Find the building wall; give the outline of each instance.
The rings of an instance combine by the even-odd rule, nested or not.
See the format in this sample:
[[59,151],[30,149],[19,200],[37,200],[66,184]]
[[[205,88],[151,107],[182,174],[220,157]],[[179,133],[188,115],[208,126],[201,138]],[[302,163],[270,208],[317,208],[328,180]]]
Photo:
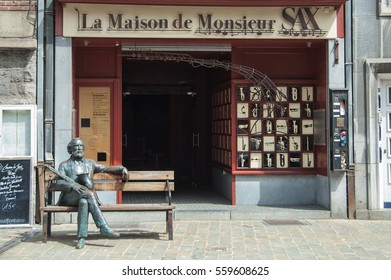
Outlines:
[[0,49],[0,81],[1,79],[0,88],[0,104],[16,105],[23,104],[35,104],[36,96],[36,55],[35,50],[27,49]]
[[[377,1],[356,0],[352,2],[352,19],[353,41],[353,89],[354,93],[353,104],[354,126],[354,144],[356,187],[356,206],[358,210],[368,208],[368,177],[372,172],[368,172],[376,162],[375,159],[371,160],[367,155],[367,138],[368,134],[367,121],[367,116],[361,113],[366,111],[366,98],[365,60],[369,58],[374,58],[379,57],[381,53],[380,46],[380,33],[377,15]],[[376,143],[371,144],[376,145]]]
[[1,1],[0,4],[0,96],[0,104],[16,105],[21,104],[35,104],[36,98],[36,43],[35,20],[35,5],[36,1]]
[[0,33],[1,39],[30,39],[35,37],[35,32],[34,28],[35,24],[35,11],[36,1],[29,1],[16,0],[12,1],[0,1],[0,27],[1,25]]
[[380,181],[379,170],[381,163],[379,155],[379,119],[381,115],[378,110],[378,95],[382,78],[379,74],[391,76],[391,35],[390,31],[391,21],[391,2],[383,0],[370,1],[360,0],[351,1],[347,3],[352,6],[352,57],[353,69],[352,73],[353,105],[354,139],[355,185],[355,193],[357,218],[372,219],[390,219],[391,213],[388,209],[380,209],[383,202],[380,196],[382,185]]
[[316,175],[289,175],[289,184],[287,178],[280,178],[284,176],[262,175],[259,176],[237,176],[236,182],[237,196],[237,204],[239,205],[243,204],[256,205],[269,205],[267,206],[284,205],[290,206],[297,205],[316,205],[316,191],[314,186],[316,185]]
[[[316,204],[332,210],[332,217],[337,218],[346,218],[346,178],[344,172],[330,172],[327,161],[328,153],[327,147],[323,147],[324,157],[324,167],[326,171],[320,175],[297,175],[291,186],[287,186],[287,179],[275,176],[233,176],[217,168],[212,170],[214,186],[229,199],[234,195],[238,204],[256,204],[312,205]],[[55,144],[56,164],[69,157],[63,147],[67,146],[64,139],[69,139],[73,135],[74,119],[74,113],[70,104],[72,100],[72,93],[74,86],[69,76],[73,68],[70,58],[75,59],[76,52],[72,48],[72,39],[64,38],[59,35],[56,39],[56,66],[61,65],[61,68],[56,67],[55,73],[56,81],[55,87],[56,99],[55,119],[67,119],[66,123],[62,124],[56,123],[55,132]],[[325,98],[327,94],[327,88],[345,88],[344,45],[344,40],[340,39],[339,51],[340,63],[334,63],[335,41],[331,40],[327,41],[327,45],[322,52],[316,64],[322,70],[321,81]],[[236,193],[232,194],[231,177],[235,177]],[[271,185],[276,186],[280,191],[276,192],[271,189]],[[321,107],[326,112],[324,118],[328,118],[327,108]],[[269,199],[277,193],[284,195]],[[328,135],[325,135],[324,143],[328,142]],[[325,120],[326,128],[328,122]],[[67,73],[63,78],[63,73]],[[313,74],[314,70],[309,73]]]
[[[36,24],[36,1],[0,1],[0,107],[7,108],[8,105],[16,110],[28,108],[32,112],[30,121],[31,127],[20,127],[12,133],[7,132],[7,136],[13,135],[17,130],[17,134],[24,138],[18,145],[23,141],[29,144],[30,149],[24,151],[23,155],[31,158],[31,166],[35,165],[36,154],[35,115],[37,91],[37,47]],[[23,178],[21,186],[25,184],[29,192],[28,196],[29,204],[21,212],[28,210],[29,216],[29,220],[22,223],[31,223],[35,213],[33,202],[35,201],[35,174],[32,166],[28,178]],[[13,160],[19,160],[17,152],[13,150],[12,155]],[[27,190],[17,189],[21,193],[26,193]],[[19,197],[16,199],[18,203],[23,199]],[[3,123],[1,123],[0,126],[4,131]],[[2,212],[8,216],[13,214]],[[1,155],[4,156],[3,149],[3,145]]]

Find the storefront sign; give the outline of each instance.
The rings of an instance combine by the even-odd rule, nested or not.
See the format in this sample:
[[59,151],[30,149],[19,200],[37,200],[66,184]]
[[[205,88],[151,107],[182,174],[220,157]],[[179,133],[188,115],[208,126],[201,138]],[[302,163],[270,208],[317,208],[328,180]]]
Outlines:
[[268,8],[262,7],[198,7],[113,5],[66,4],[63,11],[63,37],[88,37],[149,38],[209,38],[213,39],[220,38],[289,39],[301,39],[305,38],[318,39],[336,38],[336,12],[333,7],[272,7]]

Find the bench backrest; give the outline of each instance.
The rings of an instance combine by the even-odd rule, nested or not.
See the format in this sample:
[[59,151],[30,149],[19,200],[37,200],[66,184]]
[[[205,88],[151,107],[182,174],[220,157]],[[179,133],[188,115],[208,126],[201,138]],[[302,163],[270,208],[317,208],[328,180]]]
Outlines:
[[[163,191],[167,190],[174,191],[174,171],[170,170],[153,170],[149,171],[129,171],[128,176],[128,181],[125,182],[119,181],[121,177],[104,173],[98,173],[94,175],[94,186],[97,191]],[[55,181],[57,175],[47,169],[43,166],[37,166],[37,183],[40,191],[56,191],[56,188],[48,188],[48,184]]]
[[[124,182],[120,181],[120,177],[104,173],[96,174],[94,176],[94,186],[97,191],[164,191],[169,193],[174,190],[174,171],[159,171],[156,170],[152,171],[129,171],[128,181]],[[48,192],[58,191],[55,182],[57,175],[43,165],[38,165],[36,168],[36,178],[37,188],[36,195],[37,203],[36,205],[39,211],[39,207],[45,205],[48,198]]]
[[163,191],[167,190],[174,191],[174,171],[170,170],[155,170],[151,171],[129,171],[128,176],[128,182],[123,182],[116,180],[115,176],[112,176],[108,174],[102,173],[94,175],[94,186],[97,191]]

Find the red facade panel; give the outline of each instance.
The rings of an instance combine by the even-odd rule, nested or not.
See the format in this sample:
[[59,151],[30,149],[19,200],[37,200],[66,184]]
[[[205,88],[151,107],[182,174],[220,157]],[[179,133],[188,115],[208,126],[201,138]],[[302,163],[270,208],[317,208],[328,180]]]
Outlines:
[[264,52],[246,52],[242,54],[242,64],[257,69],[264,69],[261,71],[267,71],[268,76],[273,79],[286,79],[287,77],[296,79],[311,78],[311,71],[310,71],[308,53],[299,52],[295,53],[274,51],[268,52],[262,51]]
[[112,78],[116,77],[116,52],[115,48],[78,48],[76,51],[76,56],[77,66],[75,72],[77,78]]

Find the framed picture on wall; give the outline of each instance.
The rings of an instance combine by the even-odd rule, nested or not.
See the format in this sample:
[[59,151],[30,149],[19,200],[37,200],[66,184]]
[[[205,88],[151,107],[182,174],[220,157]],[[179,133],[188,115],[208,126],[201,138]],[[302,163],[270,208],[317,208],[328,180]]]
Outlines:
[[315,91],[313,86],[307,85],[279,85],[274,93],[263,89],[248,85],[237,85],[236,88],[235,100],[232,108],[236,109],[236,152],[235,157],[237,161],[237,168],[242,169],[262,169],[273,170],[295,168],[293,169],[301,168],[306,169],[315,168],[314,135],[314,109]]

